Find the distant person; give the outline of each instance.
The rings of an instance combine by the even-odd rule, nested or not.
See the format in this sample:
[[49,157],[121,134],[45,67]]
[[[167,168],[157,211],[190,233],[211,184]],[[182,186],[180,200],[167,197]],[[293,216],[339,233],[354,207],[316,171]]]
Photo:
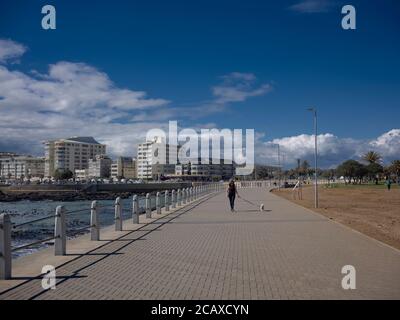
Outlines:
[[388,189],[390,192],[391,188],[391,180],[392,179],[388,178],[386,180],[387,191]]
[[238,194],[236,186],[234,180],[231,180],[228,185],[227,194],[227,195],[229,199],[230,204],[231,212],[234,212],[234,205],[236,194]]

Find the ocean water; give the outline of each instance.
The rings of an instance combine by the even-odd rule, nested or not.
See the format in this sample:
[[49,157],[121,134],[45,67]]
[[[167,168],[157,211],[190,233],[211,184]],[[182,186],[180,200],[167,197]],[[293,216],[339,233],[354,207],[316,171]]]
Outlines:
[[[91,201],[73,201],[69,202],[49,201],[32,201],[26,200],[15,202],[0,202],[0,214],[5,213],[9,214],[13,225],[27,222],[44,217],[52,217],[48,219],[24,225],[20,227],[12,228],[12,247],[14,248],[40,240],[51,238],[54,234],[54,218],[56,207],[60,205],[64,206],[66,211],[67,237],[72,238],[85,233],[89,232],[89,227],[87,230],[79,231],[77,230],[90,225],[90,213]],[[112,225],[114,222],[114,200],[98,200],[97,202],[100,207],[99,218],[101,227]],[[13,252],[13,257],[16,258],[36,251],[49,246],[53,246],[53,239],[46,243],[42,243],[31,247]],[[121,199],[123,220],[132,217],[132,199]],[[145,199],[139,198],[139,212],[144,213]],[[152,207],[156,207],[154,197],[151,202]],[[86,209],[83,211],[72,214],[72,211]]]

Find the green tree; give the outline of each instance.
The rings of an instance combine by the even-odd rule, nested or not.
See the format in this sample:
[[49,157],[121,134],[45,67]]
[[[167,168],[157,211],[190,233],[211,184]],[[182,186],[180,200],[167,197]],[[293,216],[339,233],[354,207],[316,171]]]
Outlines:
[[370,163],[365,167],[367,171],[367,174],[370,180],[375,180],[375,183],[378,184],[379,176],[383,173],[384,169],[383,166],[378,163]]
[[400,177],[400,160],[393,160],[389,168],[390,172],[398,177]]
[[54,178],[57,180],[67,180],[72,178],[73,177],[73,173],[68,169],[65,170],[61,169],[56,169],[55,173],[54,174]]
[[360,183],[362,179],[367,173],[366,167],[362,165],[362,164],[355,160],[347,160],[337,167],[336,171],[338,175],[339,176],[343,176],[345,180],[345,183],[351,183],[352,178],[355,183],[356,179],[359,179]]
[[382,158],[382,156],[378,153],[374,151],[370,151],[368,152],[362,156],[362,159],[366,161],[370,164],[379,164],[381,162]]

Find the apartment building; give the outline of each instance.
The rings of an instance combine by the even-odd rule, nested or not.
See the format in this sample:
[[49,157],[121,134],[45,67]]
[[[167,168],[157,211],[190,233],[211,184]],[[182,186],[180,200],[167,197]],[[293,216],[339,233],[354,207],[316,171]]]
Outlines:
[[0,177],[4,178],[15,179],[27,178],[38,177],[43,177],[45,173],[45,160],[44,158],[28,156],[14,156],[10,157],[0,157]]
[[175,164],[170,162],[170,153],[177,155],[178,150],[178,146],[174,145],[167,144],[162,138],[156,138],[151,141],[147,141],[138,145],[137,156],[137,172],[138,178],[148,180],[152,179],[157,180],[164,175],[170,175],[175,173]]
[[137,163],[136,159],[129,157],[119,157],[118,159],[111,164],[111,177],[113,178],[136,179],[137,177]]
[[219,159],[209,159],[209,163],[201,163],[201,159],[196,160],[198,161],[193,161],[186,164],[177,164],[175,167],[175,175],[183,177],[188,176],[195,178],[196,177],[202,180],[213,179],[222,179],[226,180],[231,178],[235,176],[235,166],[233,163],[229,164],[223,163],[223,161]]
[[91,178],[109,178],[111,174],[111,169],[112,161],[108,156],[101,154],[100,155],[96,155],[94,159],[89,159],[88,168],[88,177]]
[[71,172],[75,172],[75,170],[88,169],[89,159],[94,159],[98,155],[106,154],[106,145],[98,143],[93,137],[71,137],[71,138],[48,141],[45,142],[45,176],[52,177],[57,169],[64,170],[70,170]]

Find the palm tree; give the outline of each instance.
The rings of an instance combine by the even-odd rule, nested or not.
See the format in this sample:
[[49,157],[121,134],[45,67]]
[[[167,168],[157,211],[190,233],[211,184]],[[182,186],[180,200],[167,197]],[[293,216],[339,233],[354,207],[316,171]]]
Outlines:
[[368,152],[362,156],[362,159],[366,161],[370,164],[379,164],[381,162],[382,158],[382,156],[378,153],[374,151],[370,151]]

